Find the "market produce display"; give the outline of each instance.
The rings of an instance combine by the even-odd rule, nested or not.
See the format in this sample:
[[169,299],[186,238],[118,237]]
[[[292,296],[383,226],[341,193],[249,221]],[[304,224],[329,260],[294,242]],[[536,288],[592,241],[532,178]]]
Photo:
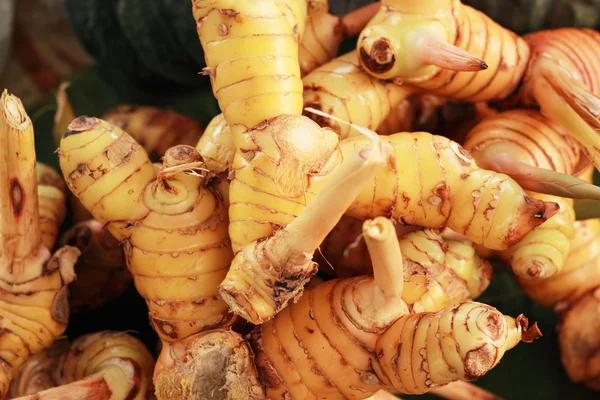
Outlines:
[[[346,15],[334,15],[328,0],[187,0],[153,0],[141,7],[135,2],[65,2],[73,28],[103,68],[117,70],[165,99],[157,103],[134,97],[84,113],[79,102],[93,103],[99,93],[76,96],[71,82],[58,87],[52,129],[34,138],[33,122],[18,98],[4,91],[0,100],[0,345],[0,399],[174,400],[382,399],[425,395],[453,400],[502,398],[475,385],[500,369],[511,354],[534,354],[543,338],[532,303],[549,308],[557,317],[554,351],[560,354],[565,377],[586,390],[600,391],[600,339],[600,212],[590,211],[591,219],[577,221],[576,201],[600,199],[593,177],[600,167],[599,32],[572,26],[517,34],[478,10],[456,0],[362,2]],[[91,315],[113,304],[131,321],[143,318],[153,336],[114,327],[114,313],[104,327],[71,334],[68,319]],[[182,102],[171,105],[158,77],[177,85],[205,86],[214,106],[192,102],[181,112],[190,92],[175,92]],[[509,275],[530,303],[516,302],[510,313],[495,307],[495,296],[513,296],[494,284]],[[40,138],[58,147],[51,162],[35,154]],[[147,309],[121,307],[118,300],[135,295]]]

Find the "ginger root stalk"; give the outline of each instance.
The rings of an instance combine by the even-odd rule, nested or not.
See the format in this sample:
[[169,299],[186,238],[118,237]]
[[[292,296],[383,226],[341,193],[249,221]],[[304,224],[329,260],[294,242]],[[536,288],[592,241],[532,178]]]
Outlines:
[[[404,268],[404,288],[402,297],[412,312],[434,312],[453,304],[478,297],[488,286],[492,278],[493,270],[490,263],[482,259],[476,254],[472,243],[467,240],[445,240],[435,231],[417,229],[408,233],[405,228],[413,228],[397,226],[397,233],[402,253]],[[362,234],[362,221],[350,217],[344,216],[320,246],[324,260],[319,262],[321,270],[325,269],[328,261],[332,266],[331,271],[325,270],[337,277],[345,278],[372,273],[372,267],[368,250]]]
[[[52,400],[75,399],[116,400],[146,400],[152,397],[152,371],[154,364],[154,359],[142,342],[130,335],[122,332],[102,331],[78,337],[69,347],[61,346],[62,354],[52,354],[50,359],[55,362],[38,364],[33,360],[23,367],[38,369],[38,373],[44,373],[53,379],[41,383],[40,387],[26,385],[21,389],[26,389],[28,393],[20,392],[21,387],[15,387],[14,392],[20,397],[14,400]],[[39,390],[31,393],[32,388]]]
[[66,329],[69,313],[66,285],[75,278],[73,268],[80,251],[70,246],[61,248],[52,255],[42,241],[36,172],[36,162],[33,126],[20,100],[5,90],[0,98],[0,182],[0,286],[0,330],[2,334],[0,340],[0,397],[5,395],[13,375],[20,365],[32,355],[50,345]]
[[[375,136],[375,141],[348,157],[340,167],[330,174],[330,180],[298,216],[285,227],[263,241],[253,242],[242,247],[233,260],[230,271],[219,287],[219,292],[235,313],[252,323],[259,324],[270,319],[278,312],[300,296],[305,285],[317,271],[317,267],[312,258],[315,251],[326,236],[360,192],[363,186],[371,181],[379,169],[387,162],[391,148]],[[270,126],[277,127],[273,122]]]
[[[377,329],[373,320],[362,319],[357,323],[355,314],[361,300],[360,289],[372,282],[372,278],[361,277],[344,280],[332,280],[306,292],[299,302],[285,309],[273,320],[259,327],[252,337],[259,377],[270,399],[290,398],[295,399],[342,398],[364,399],[381,389],[394,387],[402,393],[413,394],[424,393],[437,386],[457,380],[472,380],[482,376],[499,362],[505,351],[513,347],[522,339],[527,341],[540,335],[534,326],[529,332],[523,316],[513,319],[484,304],[469,302],[446,308],[436,313],[419,313],[400,317],[386,329]],[[429,370],[423,369],[423,358],[428,362]]]
[[482,13],[455,0],[415,1],[393,0],[382,0],[382,7],[359,36],[357,47],[361,64],[366,72],[379,79],[393,80],[399,83],[409,83],[436,95],[471,102],[500,100],[511,94],[520,82],[528,61],[529,53],[527,44],[514,33],[500,26]]
[[89,220],[77,224],[61,236],[60,244],[77,247],[82,253],[75,266],[75,271],[77,275],[77,279],[69,285],[69,301],[71,313],[75,314],[96,309],[121,295],[130,284],[132,277],[127,268],[124,252],[120,244],[103,224],[95,220]]
[[[570,175],[574,173],[582,155],[576,142],[557,124],[535,111],[513,110],[491,116],[478,123],[468,134],[464,146],[477,159],[482,156],[484,161],[487,154],[507,154],[513,161]],[[528,233],[523,239],[500,255],[509,262],[515,274],[521,279],[540,279],[552,276],[560,271],[569,252],[574,230],[575,215],[572,200],[529,192],[532,198],[560,203],[560,209],[557,214]]]
[[[436,387],[459,379],[470,380],[481,376],[498,363],[504,352],[522,340],[529,341],[539,336],[538,328],[527,329],[527,320],[522,316],[515,319],[503,315],[491,307],[478,303],[462,303],[439,312],[408,315],[408,309],[402,298],[404,288],[401,255],[394,226],[389,219],[380,217],[363,223],[364,233],[372,258],[374,276],[361,276],[343,280],[336,279],[308,288],[297,302],[290,305],[265,324],[256,328],[250,337],[252,350],[239,336],[228,331],[218,330],[188,338],[182,347],[171,346],[169,358],[159,359],[160,374],[155,381],[160,398],[185,399],[193,387],[201,398],[256,399],[299,399],[340,398],[366,399],[383,389],[395,388],[407,393],[424,393]],[[441,363],[428,362],[430,375],[423,368],[422,357],[446,361]],[[391,362],[397,354],[399,363]],[[222,382],[217,389],[214,382]],[[439,329],[445,335],[436,335]]]
[[[294,286],[303,285],[310,275],[306,256],[319,245],[308,244],[314,237],[299,246],[303,254],[284,267],[272,263],[290,259],[297,249],[289,248],[280,254],[266,253],[267,245],[282,240],[273,238],[295,219],[324,187],[334,187],[336,183],[328,179],[349,155],[359,153],[372,145],[372,138],[360,137],[345,139],[341,150],[338,135],[330,129],[322,128],[301,114],[303,106],[298,58],[298,34],[290,23],[291,15],[275,0],[258,3],[193,0],[193,11],[207,63],[206,73],[210,76],[213,90],[231,132],[236,149],[229,192],[229,233],[236,256],[221,290],[221,295],[231,287],[232,295],[226,294],[228,303],[236,312],[255,321],[271,316],[281,303],[273,297],[293,298],[288,287],[273,287],[274,282],[287,285],[285,280],[271,281],[293,264],[302,265],[297,276],[292,275]],[[440,227],[447,224],[474,241],[499,249],[508,247],[557,211],[557,204],[530,200],[516,184],[507,177],[478,169],[467,153],[455,143],[423,133],[410,135],[400,134],[381,139],[394,147],[394,156],[380,171],[351,207],[350,214],[363,219],[385,215],[409,224],[422,224],[426,227]],[[331,218],[336,212],[330,203],[318,211]],[[313,217],[305,217],[305,228],[309,233],[315,225]],[[432,167],[421,173],[421,163]],[[258,311],[253,306],[259,304],[268,308]],[[318,221],[319,228],[329,225]]]
[[597,132],[600,127],[600,48],[600,33],[592,29],[562,28],[561,29],[545,30],[529,34],[523,37],[531,49],[531,58],[520,89],[513,100],[526,106],[539,106],[545,115],[560,124],[581,143],[592,162],[600,169],[600,137]]
[[[529,198],[518,185],[507,176],[478,168],[469,154],[454,142],[422,132],[410,134],[397,134],[379,138],[383,142],[389,144],[393,150],[388,162],[365,187],[347,211],[347,215],[362,219],[385,215],[401,223],[432,228],[447,226],[476,242],[498,250],[508,248],[556,212],[558,204]],[[221,286],[221,293],[234,311],[255,323],[268,316],[283,303],[275,299],[291,289],[289,279],[296,283],[301,275],[291,274],[284,280],[281,271],[292,271],[290,262],[285,268],[273,266],[276,259],[283,260],[290,255],[274,257],[268,249],[273,239],[286,230],[275,231],[275,226],[285,226],[295,221],[294,217],[306,214],[305,199],[310,207],[315,195],[336,182],[330,176],[345,165],[347,159],[371,146],[371,139],[364,137],[347,138],[318,172],[311,177],[310,186],[303,196],[303,187],[298,185],[296,198],[286,198],[279,195],[273,181],[249,168],[238,169],[230,187],[230,238],[244,250],[234,260],[226,279]],[[286,134],[283,117],[259,131],[258,144],[281,140],[281,135]],[[263,165],[260,171],[272,171],[273,176],[280,177],[283,172],[267,154],[256,153],[253,158],[253,168]],[[305,143],[315,143],[320,132],[304,130]],[[307,227],[307,232],[313,231],[315,226],[325,229],[324,220],[314,219]],[[333,203],[325,204],[323,212],[332,216],[334,212]],[[259,304],[267,307],[263,318],[255,307]],[[295,181],[286,180],[284,188],[290,190]],[[322,141],[316,149],[322,152],[328,149]],[[275,290],[275,282],[286,287]],[[313,251],[319,243],[313,247],[306,247],[306,251]],[[263,238],[270,238],[259,242],[252,241]],[[294,176],[291,170],[285,176]],[[307,237],[309,233],[302,233],[301,237]]]
[[[364,72],[360,66],[356,50],[335,59],[311,72],[303,78],[304,89],[303,94],[305,107],[318,109],[352,124],[373,130],[377,130],[397,107],[418,89],[407,86],[400,86],[390,82],[381,81]],[[351,125],[341,124],[330,118],[323,117],[309,112],[304,113],[323,126],[327,126],[337,131],[342,138],[359,135],[359,131]]]
[[226,209],[221,196],[205,177],[205,166],[196,150],[189,146],[175,146],[168,150],[163,159],[163,168],[157,171],[140,145],[120,128],[96,118],[78,117],[70,125],[63,137],[60,148],[60,166],[69,188],[98,221],[106,224],[109,231],[115,238],[123,243],[128,266],[138,291],[145,299],[148,306],[151,323],[163,341],[175,341],[203,330],[231,324],[235,318],[218,294],[217,286],[224,278],[233,257],[227,232],[228,221]]
[[37,162],[37,187],[39,211],[39,229],[40,229],[43,243],[49,250],[53,250],[59,233],[59,229],[66,215],[66,201],[65,196],[66,186],[61,176],[52,168],[42,163]]
[[186,145],[195,146],[203,133],[203,127],[193,119],[168,109],[163,109],[156,107],[136,105],[120,105],[102,116],[102,119],[119,127],[133,137],[149,154],[151,161],[158,161],[168,149],[176,145]]

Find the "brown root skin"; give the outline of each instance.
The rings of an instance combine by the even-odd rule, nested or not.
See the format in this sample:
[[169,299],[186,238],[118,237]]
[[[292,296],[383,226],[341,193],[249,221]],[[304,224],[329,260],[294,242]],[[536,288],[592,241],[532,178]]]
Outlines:
[[165,345],[156,365],[154,375],[155,394],[159,400],[262,400],[266,398],[258,381],[257,372],[254,362],[254,355],[248,343],[237,333],[225,330],[216,330],[189,337],[181,341]]
[[[371,144],[349,156],[331,174],[330,178],[301,213],[283,229],[263,241],[251,243],[245,246],[236,254],[226,278],[219,286],[219,293],[235,313],[255,324],[260,324],[270,319],[290,302],[296,300],[301,294],[304,286],[317,271],[317,266],[311,260],[315,251],[326,236],[339,220],[364,187],[389,160],[391,149],[389,145],[383,143],[376,134],[372,132]],[[313,126],[313,122],[304,117],[299,117]]]
[[40,392],[19,398],[18,400],[52,400],[75,399],[106,400],[117,399],[146,400],[151,396],[152,390],[151,378],[154,359],[141,341],[126,333],[111,331],[103,331],[85,335],[78,338],[69,346],[63,347],[57,362],[47,366],[47,373],[54,375],[55,385]]
[[70,84],[67,82],[63,82],[59,87],[56,94],[57,108],[54,118],[53,125],[53,136],[55,145],[59,146],[62,137],[68,126],[75,118],[75,114],[69,100],[67,90]]
[[169,109],[163,109],[156,107],[136,105],[121,105],[105,114],[102,118],[124,130],[132,136],[148,153],[151,161],[158,161],[169,148],[178,145],[186,145],[195,146],[202,135],[204,130],[200,124],[188,117]]
[[7,396],[10,399],[21,396],[30,395],[59,385],[56,367],[59,359],[68,349],[70,345],[69,341],[65,338],[61,338],[56,340],[52,345],[35,354],[24,363],[18,370],[11,383]]
[[596,288],[590,291],[562,313],[559,328],[559,343],[562,362],[571,380],[576,383],[583,383],[594,390],[600,391],[600,337],[597,333],[600,329],[600,319],[597,312],[600,308],[600,289]]
[[117,241],[103,224],[95,220],[89,220],[76,225],[62,236],[60,243],[77,247],[82,253],[74,267],[78,278],[69,287],[71,312],[75,314],[95,309],[116,298],[124,292],[130,284],[132,277],[127,268],[124,253],[119,241]]

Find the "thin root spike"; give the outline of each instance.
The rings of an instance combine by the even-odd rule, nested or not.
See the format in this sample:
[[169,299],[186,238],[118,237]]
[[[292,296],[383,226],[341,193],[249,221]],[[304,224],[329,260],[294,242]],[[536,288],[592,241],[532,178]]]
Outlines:
[[488,66],[484,60],[466,51],[435,36],[425,39],[420,49],[421,51],[419,55],[421,62],[426,65],[428,64],[437,66],[444,69],[456,71],[476,72],[488,69]]
[[543,113],[563,126],[583,147],[585,151],[597,168],[600,170],[600,115],[600,99],[592,93],[578,81],[572,78],[566,71],[549,62],[547,67],[542,68],[541,73],[542,78],[536,86],[535,98]]
[[493,170],[497,172],[506,174],[512,178],[522,187],[527,190],[535,192],[567,198],[579,199],[600,200],[600,187],[593,185],[582,179],[565,174],[550,170],[529,165],[516,160],[509,154],[483,150],[474,154],[478,165],[484,168]]

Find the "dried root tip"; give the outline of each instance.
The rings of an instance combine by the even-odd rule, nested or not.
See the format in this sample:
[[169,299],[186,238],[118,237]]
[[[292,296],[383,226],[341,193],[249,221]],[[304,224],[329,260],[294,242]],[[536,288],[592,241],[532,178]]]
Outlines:
[[600,287],[589,291],[576,302],[564,311],[559,328],[559,343],[562,363],[570,379],[576,383],[583,383],[595,390],[600,392],[600,337],[598,333],[600,329],[600,318],[598,318],[598,311],[600,307]]
[[97,119],[99,118],[85,116],[81,116],[74,119],[68,126],[66,130],[63,135],[63,139],[67,137],[84,133],[92,130],[98,128],[101,124],[101,120]]
[[362,41],[359,50],[359,56],[363,67],[370,73],[376,75],[382,75],[393,69],[396,61],[396,56],[392,44],[388,38],[383,37],[381,38],[367,38]]
[[155,368],[154,378],[155,392],[158,400],[190,400],[194,399],[215,400],[261,400],[265,398],[254,363],[254,355],[250,346],[240,335],[234,332],[225,330],[215,330],[210,332],[195,335],[174,343],[164,346]]
[[170,178],[179,173],[182,172],[189,175],[200,176],[204,176],[208,171],[199,153],[194,147],[185,145],[179,145],[168,149],[163,158],[163,164],[162,168],[159,172],[158,170],[157,179],[159,181]]
[[[520,223],[514,226],[504,241],[507,246],[507,248],[517,243],[529,232],[534,228],[538,226],[556,214],[560,210],[560,206],[558,203],[539,200],[525,195],[525,201],[520,207],[515,218],[519,218]],[[527,216],[527,218],[523,218],[523,216]]]
[[525,316],[521,314],[516,318],[516,322],[519,327],[520,325],[521,333],[521,340],[526,343],[530,343],[543,336],[537,325],[537,322],[530,327],[529,326],[529,321]]

